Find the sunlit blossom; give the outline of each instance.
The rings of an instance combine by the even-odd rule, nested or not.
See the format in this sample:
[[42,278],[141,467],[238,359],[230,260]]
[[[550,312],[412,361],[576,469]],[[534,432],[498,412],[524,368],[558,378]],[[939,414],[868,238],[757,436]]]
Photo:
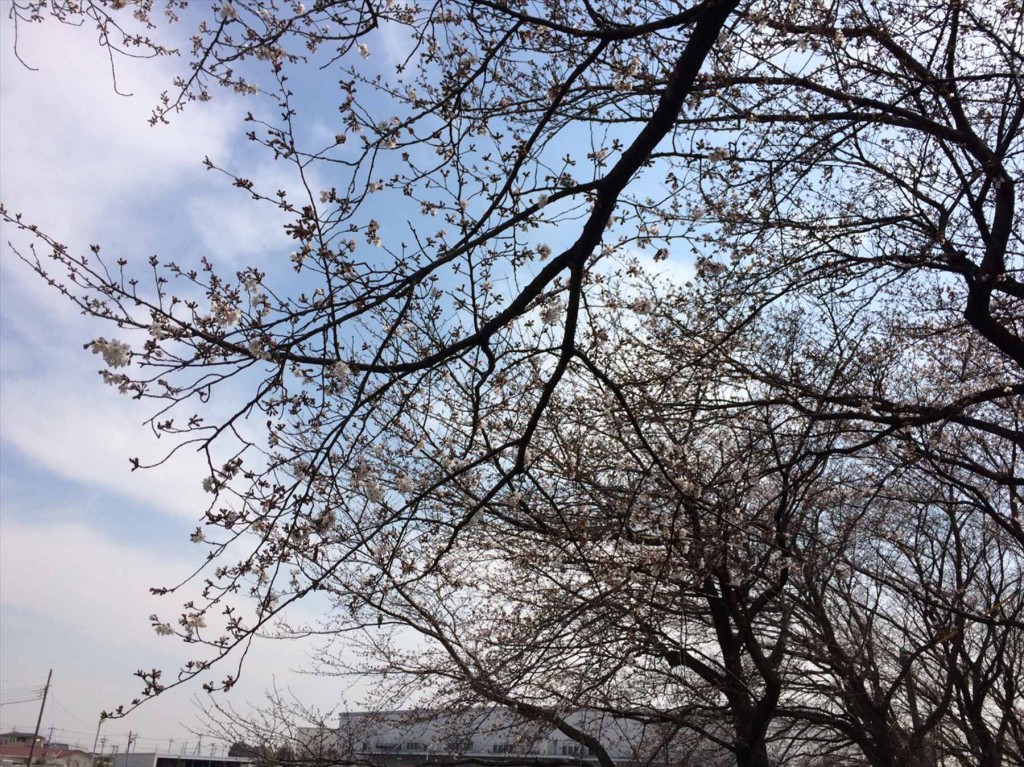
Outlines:
[[228,328],[236,325],[239,321],[241,316],[237,306],[217,301],[212,306],[212,312],[214,321],[220,326],[224,328]]
[[541,307],[540,314],[541,321],[546,325],[553,325],[557,324],[561,321],[565,307],[560,297],[549,301]]
[[351,373],[351,368],[345,361],[338,361],[331,366],[330,371],[330,376],[339,384],[345,384],[347,381]]
[[654,308],[654,303],[649,298],[643,297],[645,298],[640,298],[634,301],[632,305],[633,310],[638,314],[650,314]]
[[103,358],[105,363],[112,368],[117,368],[126,367],[130,364],[131,352],[130,346],[126,343],[120,341],[114,340],[109,341],[104,338],[100,338],[93,341],[90,345],[91,351],[95,354],[100,354]]

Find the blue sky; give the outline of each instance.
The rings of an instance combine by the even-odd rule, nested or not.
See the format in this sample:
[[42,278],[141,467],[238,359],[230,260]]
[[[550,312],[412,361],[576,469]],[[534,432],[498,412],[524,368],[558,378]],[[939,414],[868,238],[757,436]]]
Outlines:
[[[180,581],[203,556],[187,539],[204,507],[201,465],[189,455],[152,472],[129,472],[128,456],[156,457],[159,446],[141,425],[149,411],[100,383],[98,359],[81,346],[109,330],[85,319],[21,263],[5,244],[17,234],[4,230],[0,272],[0,673],[5,691],[43,683],[48,669],[54,668],[53,694],[43,717],[43,730],[58,740],[91,744],[99,711],[127,701],[139,691],[134,669],[160,667],[172,672],[186,657],[186,646],[154,634],[147,617],[153,612],[173,617],[181,600],[150,597],[148,587]],[[124,60],[117,65],[120,88],[135,95],[126,99],[113,92],[108,63],[90,28],[72,29],[49,23],[21,29],[20,54],[39,71],[29,71],[13,58],[10,21],[0,18],[0,199],[79,251],[101,241],[106,255],[210,256],[221,265],[265,260],[288,247],[278,221],[256,206],[239,203],[239,192],[202,168],[204,154],[226,162],[241,161],[249,150],[242,137],[245,103],[224,97],[180,117],[169,126],[149,128],[146,117],[182,62]],[[331,706],[345,694],[341,683],[295,676],[290,670],[304,664],[307,648],[279,643],[258,648],[229,700],[240,707],[259,701],[269,685],[290,686],[308,703]],[[141,734],[138,749],[196,741],[198,685],[174,691],[103,728],[109,746],[125,743],[129,729]],[[0,707],[0,729],[34,726],[37,703]],[[266,163],[253,169],[272,184],[280,170]]]

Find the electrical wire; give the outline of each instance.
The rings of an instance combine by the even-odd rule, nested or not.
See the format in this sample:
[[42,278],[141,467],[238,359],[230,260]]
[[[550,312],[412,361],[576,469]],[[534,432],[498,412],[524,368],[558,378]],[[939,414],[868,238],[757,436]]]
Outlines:
[[71,718],[84,725],[88,725],[89,723],[77,716],[65,706],[58,698],[55,691],[51,687],[51,696],[58,707],[64,711],[64,713],[71,717]]
[[42,694],[43,688],[41,687],[18,687],[14,688],[7,688],[0,692],[0,698],[19,697],[23,697],[29,694]]
[[37,697],[24,699],[20,700],[16,700],[6,701],[0,702],[0,706],[16,705],[17,704],[32,702],[39,700],[40,698],[38,695]]

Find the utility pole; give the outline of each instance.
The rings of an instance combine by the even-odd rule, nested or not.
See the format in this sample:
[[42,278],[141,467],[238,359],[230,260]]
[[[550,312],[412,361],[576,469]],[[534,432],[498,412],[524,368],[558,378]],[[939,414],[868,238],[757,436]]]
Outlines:
[[52,676],[52,667],[49,672],[44,690],[40,708],[28,758],[27,767],[31,767],[37,740],[49,687]]
[[101,715],[98,722],[95,736],[91,754],[91,758],[90,767],[94,767],[95,763],[97,743],[99,739],[100,729],[103,722],[103,718]]

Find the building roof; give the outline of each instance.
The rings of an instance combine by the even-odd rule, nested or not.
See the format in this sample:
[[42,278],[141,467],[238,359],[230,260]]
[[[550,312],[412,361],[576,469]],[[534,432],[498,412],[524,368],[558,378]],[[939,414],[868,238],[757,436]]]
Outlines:
[[[45,758],[49,759],[62,758],[75,753],[87,755],[87,752],[78,749],[60,748],[55,748],[47,746],[37,746],[34,751],[33,758]],[[0,756],[11,758],[27,758],[32,750],[30,745],[26,744],[16,744],[8,743],[6,744],[0,744]]]
[[252,764],[253,760],[248,757],[218,756],[203,754],[177,754],[169,752],[139,752],[133,751],[129,754],[119,753],[112,755],[111,759],[114,767],[144,767],[148,765],[170,764],[193,765],[218,765],[218,767],[241,767]]
[[115,760],[123,760],[126,756],[131,757],[147,758],[154,757],[173,759],[188,759],[206,762],[212,762],[228,764],[247,764],[253,761],[250,757],[239,757],[218,755],[196,754],[179,754],[171,752],[138,752],[133,750],[130,754],[125,754],[121,753],[113,755]]

